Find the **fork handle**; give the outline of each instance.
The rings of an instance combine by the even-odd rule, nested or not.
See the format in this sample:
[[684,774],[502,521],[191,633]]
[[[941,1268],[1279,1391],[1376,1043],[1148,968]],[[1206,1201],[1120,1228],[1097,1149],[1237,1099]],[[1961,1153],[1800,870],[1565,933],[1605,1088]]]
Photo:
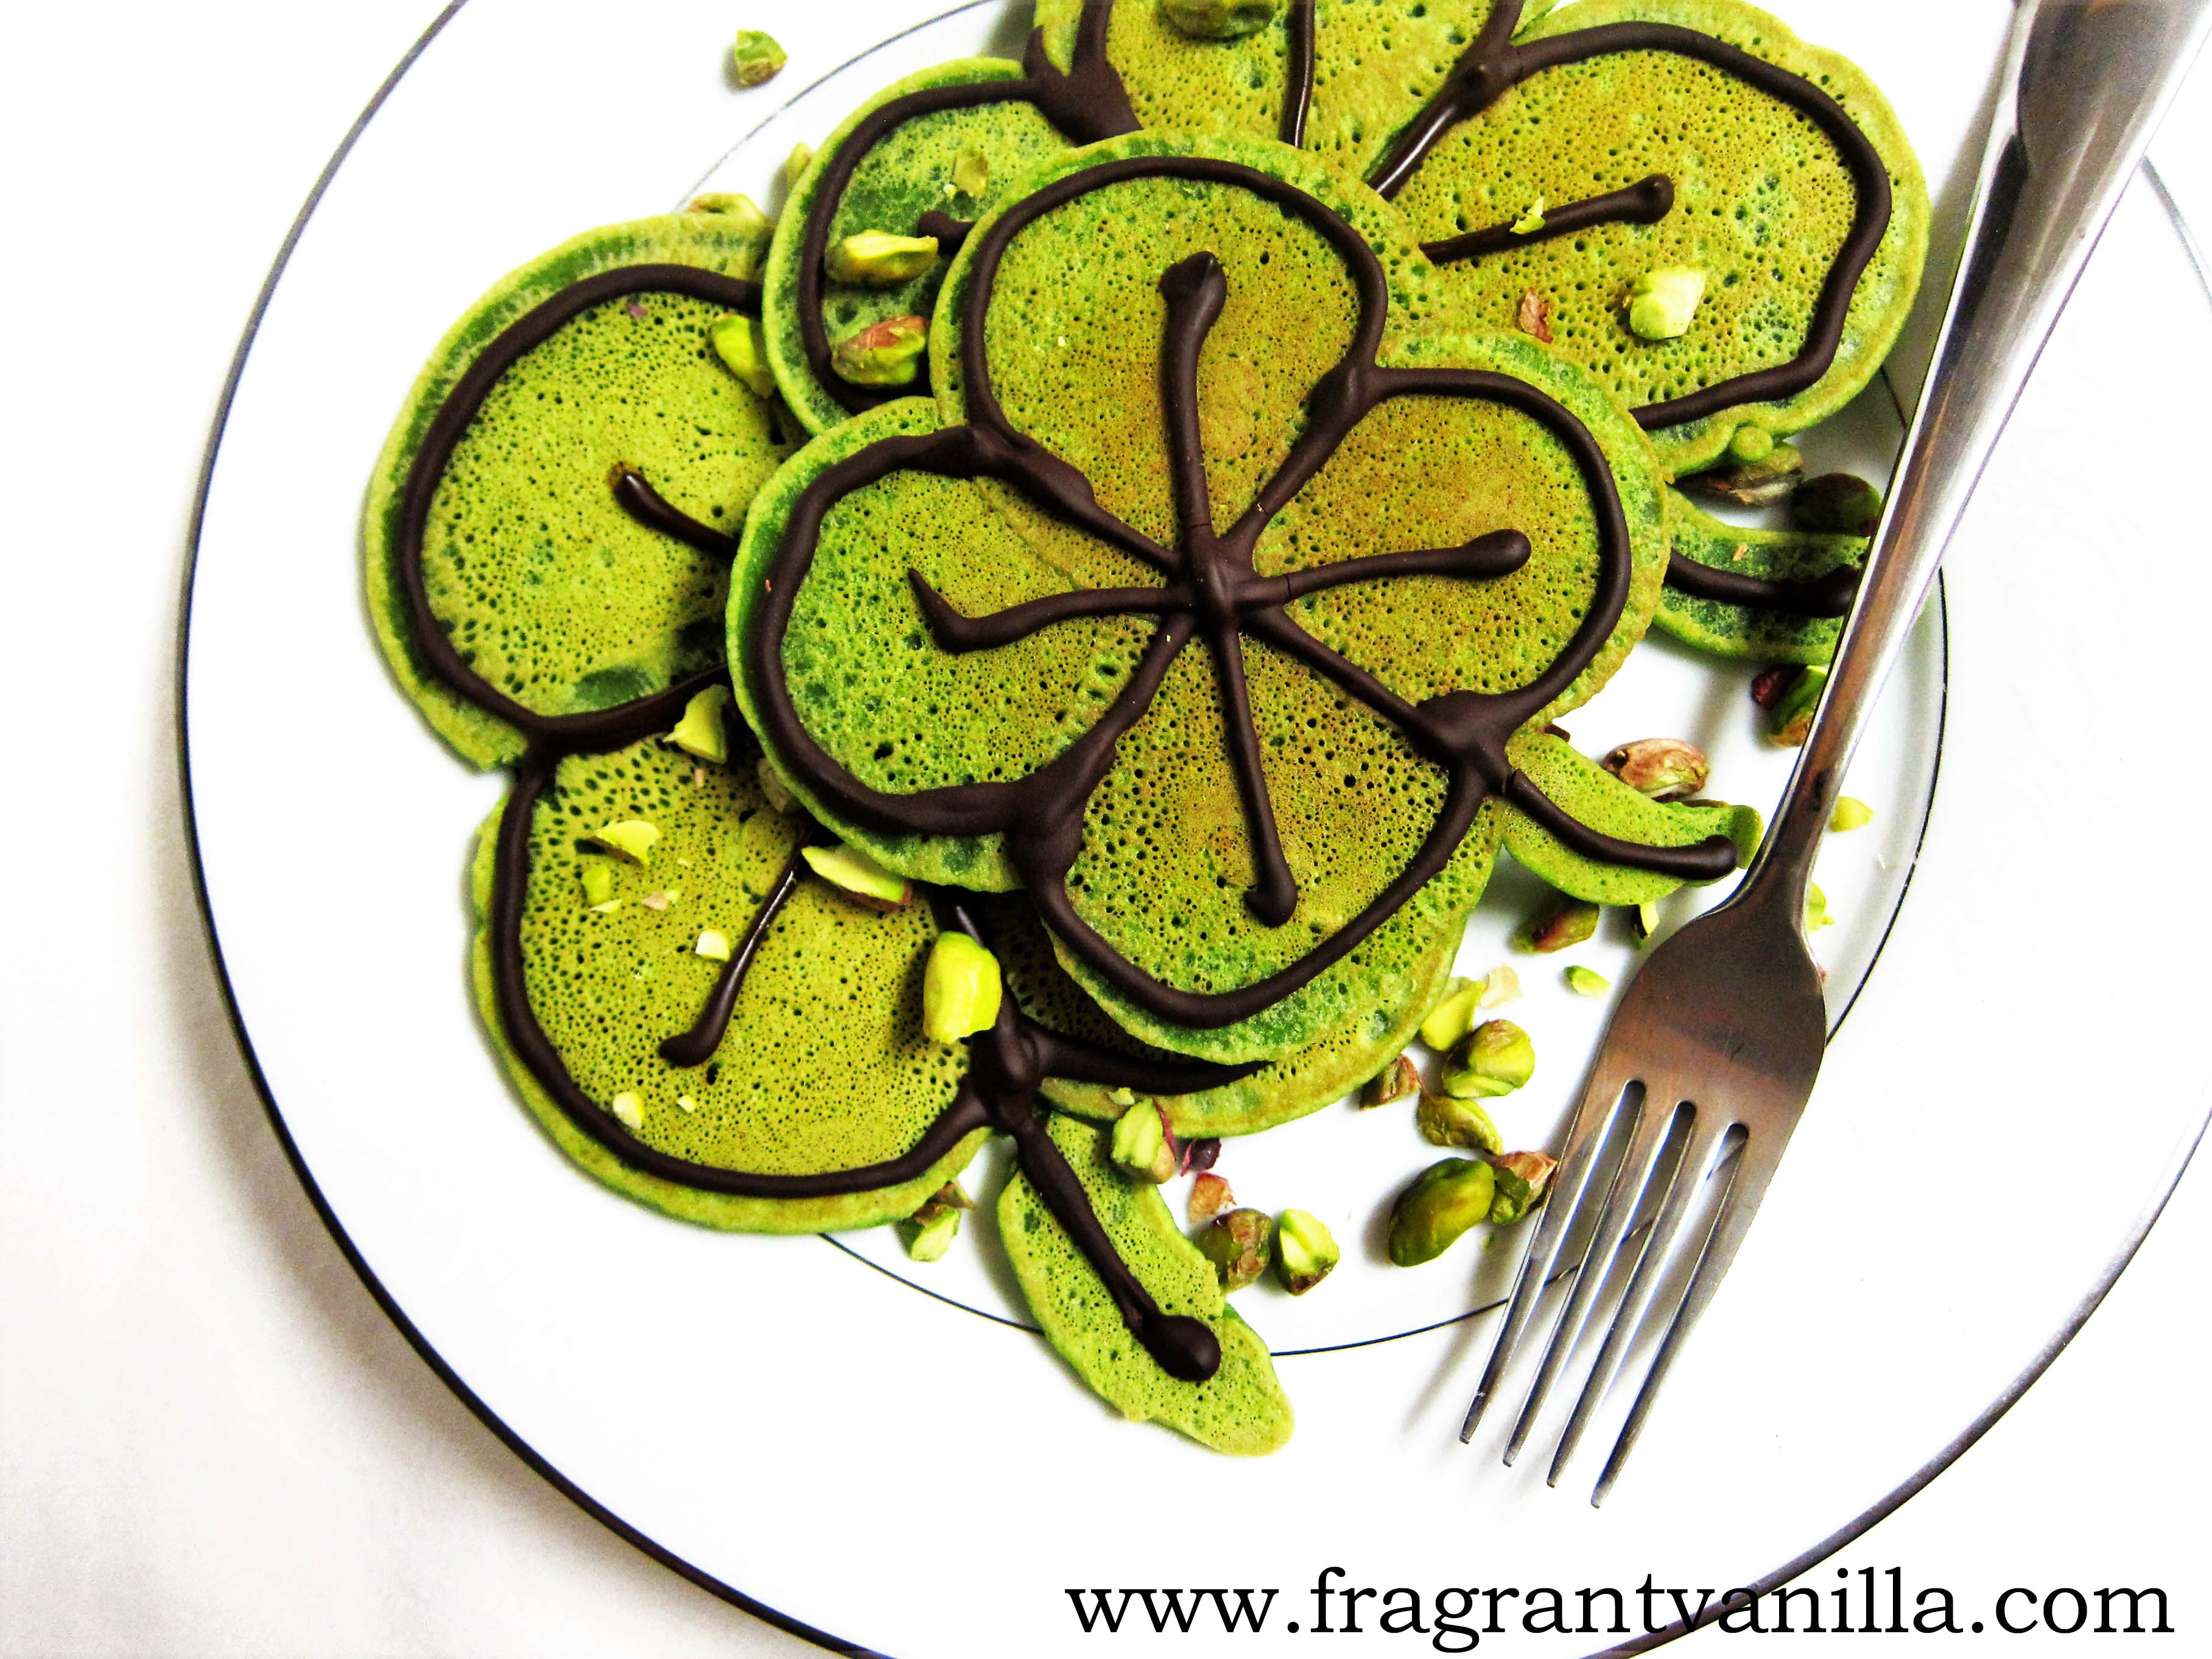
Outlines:
[[1772,825],[1735,902],[1787,902],[1802,923],[1805,884],[1876,694],[1894,666],[1933,585],[1942,555],[2027,381],[2180,79],[2212,25],[2212,0],[2022,0],[2012,28],[1960,269],[1922,404],[1908,437],[1902,466],[1866,564],[1860,599],[1839,643],[1821,705]]

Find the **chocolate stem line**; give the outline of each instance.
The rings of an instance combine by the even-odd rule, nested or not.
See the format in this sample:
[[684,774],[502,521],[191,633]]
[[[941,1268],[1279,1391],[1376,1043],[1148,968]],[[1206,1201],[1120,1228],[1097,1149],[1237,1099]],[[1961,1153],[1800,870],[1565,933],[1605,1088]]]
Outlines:
[[[1632,567],[1628,525],[1607,459],[1587,428],[1553,398],[1511,377],[1472,370],[1386,369],[1376,365],[1389,297],[1382,263],[1354,227],[1320,202],[1256,169],[1206,157],[1132,157],[1099,164],[1055,180],[1004,210],[971,252],[961,349],[967,425],[880,441],[824,470],[799,493],[765,574],[742,663],[755,712],[778,757],[848,819],[886,834],[1004,836],[1019,880],[1053,932],[1103,981],[1155,1017],[1198,1029],[1234,1024],[1283,1000],[1358,945],[1452,859],[1486,799],[1515,793],[1506,739],[1568,690],[1601,652],[1626,607]],[[784,641],[830,507],[846,496],[901,470],[1002,480],[1062,520],[1145,557],[1170,580],[1127,608],[1161,618],[1124,688],[1087,732],[1029,776],[894,794],[866,785],[820,747],[800,719],[782,667]],[[1214,532],[1197,432],[1195,362],[1227,289],[1212,255],[1187,258],[1165,276],[1169,326],[1162,373],[1180,537],[1170,553],[1105,511],[1084,475],[1012,426],[998,398],[985,349],[985,322],[1000,264],[1014,237],[1042,216],[1115,182],[1148,178],[1188,179],[1245,188],[1316,230],[1347,264],[1360,305],[1352,349],[1308,398],[1307,424],[1279,470],[1228,533]],[[1148,709],[1176,655],[1202,631],[1212,645],[1254,848],[1255,915],[1276,911],[1286,879],[1240,673],[1216,642],[1251,634],[1304,663],[1397,726],[1447,779],[1443,806],[1414,859],[1364,911],[1291,965],[1231,992],[1198,994],[1164,983],[1122,956],[1077,913],[1068,890],[1088,802],[1111,768],[1118,742]],[[1295,578],[1258,578],[1253,561],[1262,532],[1376,406],[1412,394],[1462,397],[1498,403],[1535,420],[1573,456],[1596,515],[1600,552],[1597,586],[1565,650],[1528,685],[1504,694],[1454,693],[1413,706],[1297,625],[1285,611]],[[1025,603],[1010,615],[967,619],[909,573],[926,619],[957,649],[1100,613],[1098,600],[1070,592]],[[1735,868],[1735,848],[1723,836],[1686,848],[1627,848],[1559,816],[1556,835],[1584,854],[1694,880],[1717,880]],[[1527,538],[1509,532],[1458,549],[1387,554],[1350,562],[1350,581],[1417,574],[1502,574],[1529,556]]]
[[1280,141],[1293,148],[1304,148],[1315,91],[1317,45],[1315,0],[1292,0],[1285,22],[1287,42],[1286,62],[1287,87],[1285,102],[1279,131]]
[[[799,256],[796,303],[804,354],[814,379],[849,413],[856,414],[894,398],[926,393],[927,377],[898,387],[865,387],[845,380],[836,373],[824,315],[825,263],[834,216],[862,162],[899,126],[928,114],[1014,101],[1031,102],[1054,127],[1076,143],[1090,143],[1139,129],[1121,82],[1109,61],[1105,46],[1113,0],[1085,0],[1070,70],[1063,74],[1048,58],[1042,29],[1033,30],[1025,45],[1021,78],[925,88],[891,100],[866,117],[826,160],[809,201]],[[969,228],[932,209],[917,230],[952,246],[964,240]]]
[[1671,179],[1655,173],[1629,187],[1544,210],[1540,228],[1525,233],[1507,223],[1422,245],[1424,252],[1434,264],[1443,264],[1513,251],[1578,233],[1598,225],[1617,222],[1652,224],[1662,220],[1674,207],[1674,191]]
[[[1814,82],[1707,34],[1668,23],[1624,22],[1573,31],[1516,46],[1512,39],[1523,11],[1523,0],[1501,1],[1430,102],[1413,118],[1368,176],[1371,186],[1393,199],[1451,130],[1489,108],[1509,91],[1545,70],[1618,52],[1655,52],[1676,54],[1715,67],[1798,111],[1833,143],[1856,191],[1853,222],[1832,264],[1812,314],[1803,349],[1789,361],[1636,410],[1636,419],[1649,430],[1698,421],[1739,404],[1781,401],[1811,388],[1827,373],[1840,346],[1853,295],[1887,231],[1893,207],[1890,181],[1880,154],[1841,103]],[[1481,248],[1454,255],[1462,258],[1498,249]]]
[[1856,566],[1842,566],[1815,579],[1790,581],[1749,576],[1689,559],[1678,552],[1670,557],[1666,585],[1692,597],[1745,608],[1789,612],[1816,619],[1835,619],[1850,615],[1863,571]]
[[610,485],[617,505],[639,525],[669,536],[726,563],[735,557],[738,538],[705,524],[678,509],[661,496],[639,471],[620,463],[611,472]]
[[702,1015],[686,1032],[663,1041],[658,1051],[670,1064],[684,1068],[696,1067],[709,1060],[725,1037],[744,980],[771,926],[795,891],[806,866],[803,858],[794,853],[750,922],[739,945],[723,965]]

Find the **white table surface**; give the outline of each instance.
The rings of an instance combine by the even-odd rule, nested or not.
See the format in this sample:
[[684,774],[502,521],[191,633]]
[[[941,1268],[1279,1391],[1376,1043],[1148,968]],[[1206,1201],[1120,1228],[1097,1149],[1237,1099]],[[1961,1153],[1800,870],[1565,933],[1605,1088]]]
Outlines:
[[[191,890],[173,740],[175,642],[187,523],[204,443],[234,345],[276,246],[335,143],[432,14],[425,0],[357,0],[342,6],[215,0],[212,3],[41,6],[11,14],[0,90],[8,167],[7,501],[0,681],[12,695],[14,739],[0,825],[0,1652],[9,1656],[798,1654],[815,1651],[714,1600],[603,1529],[513,1456],[427,1370],[356,1281],[291,1176],[252,1091],[220,1003]],[[2212,1652],[2200,1490],[2212,1473],[2203,1268],[2212,1259],[2212,1172],[2201,1158],[2130,1272],[2040,1384],[1952,1469],[1832,1564],[1892,1568],[1984,1608],[2008,1586],[2163,1585],[2181,1635],[2160,1650]],[[2203,64],[2154,155],[2186,213],[2212,233],[2212,61]],[[2203,948],[2201,906],[2145,893],[2172,950]],[[2006,1653],[2095,1648],[2047,1635],[2006,1641]],[[732,21],[771,22],[778,0],[750,0]],[[1740,1650],[1708,1632],[1668,1651]],[[302,895],[303,934],[331,921]],[[2093,1123],[2095,1079],[2074,1080]]]

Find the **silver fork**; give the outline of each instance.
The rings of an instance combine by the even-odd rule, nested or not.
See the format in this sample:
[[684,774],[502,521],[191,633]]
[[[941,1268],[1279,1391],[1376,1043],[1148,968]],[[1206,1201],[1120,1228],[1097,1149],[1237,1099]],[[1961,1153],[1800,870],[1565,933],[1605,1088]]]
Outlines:
[[[1512,1297],[1460,1436],[1470,1441],[1554,1277],[1574,1276],[1504,1454],[1514,1462],[1608,1284],[1625,1270],[1629,1279],[1554,1456],[1549,1479],[1555,1486],[1647,1316],[1683,1221],[1712,1174],[1723,1188],[1692,1273],[1592,1496],[1601,1504],[1638,1438],[1667,1376],[1735,1255],[1808,1101],[1823,1055],[1826,1024],[1820,979],[1802,927],[1809,872],[1875,693],[1892,671],[1933,583],[1942,552],[2083,266],[2142,156],[2165,105],[2212,22],[2212,0],[2022,0],[2008,42],[1966,247],[1923,399],[1811,732],[1759,854],[1732,897],[1652,950],[1615,1011],[1568,1134],[1553,1194],[1520,1265]],[[1626,1113],[1626,1149],[1607,1179],[1595,1178]],[[1587,1231],[1589,1243],[1567,1261],[1566,1241]],[[1575,1225],[1593,1203],[1594,1228]]]

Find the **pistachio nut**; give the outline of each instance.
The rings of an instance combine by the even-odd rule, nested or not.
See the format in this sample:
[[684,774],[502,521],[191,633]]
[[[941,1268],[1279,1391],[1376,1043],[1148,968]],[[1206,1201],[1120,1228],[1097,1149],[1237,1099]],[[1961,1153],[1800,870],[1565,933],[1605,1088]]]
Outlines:
[[1834,920],[1829,910],[1824,890],[1816,884],[1808,884],[1804,919],[1804,932],[1808,934],[1833,925]]
[[616,872],[613,866],[603,859],[587,859],[581,866],[581,885],[586,906],[595,908],[607,904],[613,899],[616,883]]
[[1590,969],[1578,965],[1571,965],[1565,969],[1564,978],[1567,988],[1576,994],[1591,998],[1598,998],[1606,995],[1611,988],[1611,981]]
[[727,936],[718,930],[702,929],[694,945],[694,953],[702,958],[726,963],[731,959],[732,947]]
[[1255,33],[1273,22],[1280,0],[1160,0],[1160,11],[1173,27],[1186,36],[1207,40],[1231,40]]
[[1387,1250],[1391,1262],[1401,1267],[1415,1267],[1439,1257],[1470,1228],[1487,1218],[1494,1200],[1497,1177],[1492,1165],[1484,1160],[1448,1158],[1425,1169],[1393,1205]]
[[1766,459],[1774,448],[1776,441],[1773,434],[1765,428],[1753,423],[1747,423],[1739,427],[1732,436],[1727,453],[1729,460],[1739,465],[1753,465]]
[[1293,1296],[1304,1294],[1327,1277],[1341,1261],[1341,1249],[1325,1224],[1309,1212],[1295,1208],[1286,1210],[1277,1218],[1275,1263],[1279,1279]]
[[959,1231],[962,1213],[975,1206],[956,1182],[949,1183],[900,1225],[899,1231],[910,1260],[930,1263],[944,1257]]
[[988,156],[979,149],[964,152],[957,159],[951,174],[951,180],[957,191],[973,198],[981,198],[988,188],[990,172]]
[[1517,971],[1510,966],[1502,964],[1491,970],[1483,983],[1477,1006],[1485,1010],[1503,1006],[1519,1000],[1523,994]]
[[1703,750],[1686,740],[1676,738],[1648,738],[1620,745],[1605,757],[1601,765],[1651,800],[1664,803],[1678,802],[1698,794],[1711,773],[1711,763]]
[[1813,720],[1826,684],[1827,669],[1816,665],[1805,668],[1777,700],[1770,714],[1766,738],[1771,745],[1786,748],[1802,747],[1808,737]]
[[1557,1161],[1542,1152],[1523,1152],[1498,1155],[1491,1160],[1495,1174],[1495,1188],[1488,1218],[1495,1225],[1510,1225],[1521,1220],[1541,1205],[1557,1168]]
[[1754,677],[1750,686],[1750,696],[1755,706],[1765,711],[1771,711],[1802,671],[1796,665],[1785,665],[1766,668]]
[[700,759],[716,764],[727,763],[728,746],[723,716],[732,698],[729,687],[714,684],[692,696],[667,740],[675,747]]
[[1127,1178],[1150,1185],[1163,1185],[1176,1173],[1177,1158],[1170,1140],[1164,1115],[1153,1102],[1141,1101],[1125,1110],[1115,1122],[1110,1139],[1110,1159]]
[[895,386],[913,384],[920,376],[921,359],[927,345],[927,322],[922,317],[909,315],[888,319],[866,326],[836,343],[832,352],[832,368],[841,378],[853,384],[874,386]]
[[738,234],[764,241],[772,236],[775,223],[750,196],[740,192],[710,192],[694,198],[688,205],[686,211],[733,219]]
[[1884,505],[1883,495],[1870,483],[1850,473],[1829,473],[1800,482],[1790,498],[1790,517],[1795,526],[1806,531],[1869,537],[1877,529]]
[[1707,278],[1701,269],[1686,266],[1670,266],[1656,269],[1638,278],[1630,292],[1627,319],[1631,331],[1644,340],[1662,341],[1679,337],[1688,331],[1705,291]]
[[1196,1177],[1189,1194],[1188,1210],[1189,1221],[1195,1225],[1204,1225],[1236,1205],[1233,1193],[1226,1179],[1216,1174],[1204,1173]]
[[1408,1055],[1401,1052],[1361,1088],[1358,1098],[1360,1108],[1370,1109],[1389,1105],[1412,1097],[1419,1092],[1422,1085],[1419,1073]]
[[1662,921],[1662,913],[1657,902],[1645,902],[1629,909],[1630,929],[1635,943],[1640,948],[1656,933]]
[[1424,1092],[1417,1109],[1416,1126],[1424,1139],[1432,1145],[1491,1152],[1502,1152],[1505,1143],[1490,1115],[1477,1100],[1433,1092]]
[[1218,1216],[1195,1237],[1196,1246],[1215,1266],[1224,1289],[1233,1292],[1256,1282],[1267,1270],[1272,1255],[1273,1222],[1263,1212],[1241,1207]]
[[641,1097],[634,1091],[622,1091],[614,1096],[609,1104],[610,1113],[628,1128],[635,1131],[643,1125],[643,1105]]
[[1872,822],[1875,816],[1874,810],[1863,801],[1850,797],[1842,797],[1838,800],[1831,817],[1829,828],[1834,833],[1848,833],[1863,828]]
[[774,78],[787,65],[787,55],[775,38],[763,31],[746,29],[737,32],[731,51],[732,67],[740,88],[754,88]]
[[1553,908],[1529,920],[1511,939],[1512,948],[1527,953],[1553,953],[1589,940],[1596,932],[1601,911],[1595,903],[1563,896]]
[[1482,981],[1456,976],[1448,983],[1443,994],[1419,1027],[1420,1040],[1439,1053],[1450,1048],[1473,1027],[1474,1013],[1485,988]]
[[1213,1168],[1219,1156],[1222,1144],[1218,1138],[1206,1138],[1183,1142],[1182,1168],[1186,1172],[1205,1173]]
[[1523,1086],[1532,1079],[1535,1063],[1533,1044],[1527,1032],[1510,1020],[1496,1019],[1486,1023],[1469,1033],[1448,1055],[1439,1079],[1443,1093],[1462,1100],[1502,1097]]
[[817,152],[815,147],[802,141],[795,144],[782,164],[780,172],[780,182],[787,193],[795,189],[814,161]]
[[1000,1013],[1003,991],[1001,970],[996,957],[965,933],[941,933],[933,942],[925,966],[923,989],[923,1030],[933,1041],[949,1045],[992,1027]]
[[800,855],[817,876],[866,908],[884,913],[902,909],[913,902],[912,881],[884,869],[865,853],[841,844],[803,847]]
[[716,356],[746,388],[757,396],[765,398],[773,395],[776,388],[769,363],[763,325],[758,319],[732,313],[717,319],[708,329],[708,341]]
[[1126,1086],[1116,1086],[1108,1091],[1108,1099],[1114,1104],[1126,1108],[1135,1104],[1137,1100],[1135,1093]]
[[1511,233],[1519,235],[1533,235],[1542,231],[1546,224],[1545,212],[1546,202],[1543,197],[1538,196],[1531,204],[1510,227]]
[[660,833],[656,824],[641,819],[612,822],[591,833],[586,839],[623,860],[640,866],[646,865]]
[[756,765],[756,778],[763,796],[773,811],[781,815],[788,815],[797,804],[797,798],[769,758],[763,755]]
[[824,264],[831,279],[851,285],[882,288],[896,287],[924,274],[936,264],[940,246],[936,237],[912,237],[872,230],[847,236],[829,249]]
[[1778,441],[1760,461],[1696,474],[1679,480],[1679,487],[1689,492],[1748,507],[1771,505],[1790,495],[1803,469],[1802,453],[1793,445]]

